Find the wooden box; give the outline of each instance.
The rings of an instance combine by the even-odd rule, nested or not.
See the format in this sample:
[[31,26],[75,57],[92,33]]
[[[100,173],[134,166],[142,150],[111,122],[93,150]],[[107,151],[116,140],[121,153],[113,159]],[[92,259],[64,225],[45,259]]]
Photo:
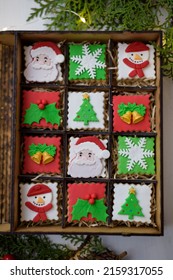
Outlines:
[[[154,55],[156,77],[154,83],[144,84],[133,83],[129,84],[117,82],[117,49],[118,43],[144,42],[146,44],[150,43],[156,48],[161,45],[162,37],[161,32],[154,31],[148,32],[57,32],[35,31],[17,31],[13,32],[0,32],[0,42],[1,58],[0,65],[1,95],[0,99],[1,113],[1,148],[0,157],[1,170],[0,201],[0,232],[23,233],[62,233],[91,234],[132,235],[163,235],[163,196],[162,192],[163,186],[163,157],[162,116],[162,89],[161,60],[158,53]],[[94,135],[108,138],[108,148],[111,154],[106,163],[108,172],[107,176],[104,178],[97,177],[93,178],[73,178],[67,175],[69,141],[69,137],[74,136],[86,136],[89,135]],[[22,91],[35,89],[42,88],[61,91],[63,95],[62,101],[63,111],[63,125],[61,129],[34,129],[21,126],[22,102]],[[68,199],[68,184],[84,182],[106,183],[106,202],[108,219],[105,224],[101,223],[68,223],[67,219]],[[27,83],[24,78],[23,74],[24,68],[24,46],[28,46],[40,41],[49,41],[57,43],[61,43],[65,61],[62,67],[63,77],[63,81],[59,83]],[[60,208],[60,218],[58,222],[44,223],[29,223],[20,221],[21,212],[20,207],[21,203],[20,190],[19,185],[26,182],[28,183],[33,182],[33,178],[35,183],[42,182],[57,182],[60,199],[58,207]],[[155,145],[154,149],[155,173],[153,176],[116,176],[114,172],[116,168],[116,161],[114,158],[116,142],[119,136],[142,137],[150,137],[154,138]],[[114,184],[127,184],[144,184],[148,185],[152,184],[152,214],[153,224],[133,223],[117,223],[112,220],[114,189]],[[106,129],[99,130],[71,130],[67,128],[68,91],[78,91],[89,92],[93,91],[104,91],[106,94],[106,116],[107,120]],[[23,140],[25,136],[61,136],[62,144],[61,160],[62,170],[61,175],[40,174],[22,173],[22,155]],[[69,44],[83,44],[87,42],[93,44],[106,44],[106,83],[101,83],[97,82],[80,84],[70,82],[68,78],[69,64]],[[134,131],[118,132],[114,131],[113,126],[114,113],[113,110],[113,97],[121,93],[134,94],[151,94],[153,102],[151,116],[153,122],[151,131],[147,132]]]

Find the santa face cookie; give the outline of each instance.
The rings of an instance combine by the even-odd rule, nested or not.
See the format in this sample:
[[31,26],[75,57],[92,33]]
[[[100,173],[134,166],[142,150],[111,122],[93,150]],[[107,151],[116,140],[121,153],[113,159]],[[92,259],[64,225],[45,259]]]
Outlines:
[[85,136],[87,137],[75,138],[71,137],[70,140],[69,164],[68,169],[68,175],[75,178],[79,178],[84,177],[82,178],[97,177],[104,177],[106,176],[105,159],[109,158],[110,154],[106,147],[107,147],[107,140],[102,140],[95,136]]
[[36,223],[41,221],[52,220],[58,220],[57,201],[57,183],[48,183],[44,184],[42,183],[36,184],[32,183],[30,184],[26,183],[20,185],[21,189],[21,221],[32,221]]
[[24,75],[26,79],[27,82],[46,82],[46,83],[58,81],[62,81],[62,76],[60,63],[64,62],[64,56],[59,48],[55,43],[51,42],[38,42],[34,44],[33,45],[33,46],[24,47],[25,53],[25,65],[26,67],[24,71]]
[[149,44],[145,44],[141,42],[133,42],[129,44],[123,43],[118,43],[118,80],[125,79],[140,79],[144,78],[149,79],[154,79],[156,78],[155,73],[155,64],[154,57],[155,51],[153,46]]

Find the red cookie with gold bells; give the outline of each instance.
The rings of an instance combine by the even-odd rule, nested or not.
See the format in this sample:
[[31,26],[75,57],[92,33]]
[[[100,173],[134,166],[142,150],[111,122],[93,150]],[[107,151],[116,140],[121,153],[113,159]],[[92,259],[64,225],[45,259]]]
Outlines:
[[23,168],[23,172],[24,174],[29,173],[34,173],[32,174],[41,173],[52,173],[61,174],[61,162],[60,157],[61,141],[61,137],[57,137],[55,136],[51,137],[47,137],[41,136],[40,137],[34,136],[25,136],[24,139],[24,151]]
[[151,130],[150,109],[150,94],[146,94],[140,95],[119,95],[113,96],[113,131],[116,132],[124,132],[133,131],[150,132]]

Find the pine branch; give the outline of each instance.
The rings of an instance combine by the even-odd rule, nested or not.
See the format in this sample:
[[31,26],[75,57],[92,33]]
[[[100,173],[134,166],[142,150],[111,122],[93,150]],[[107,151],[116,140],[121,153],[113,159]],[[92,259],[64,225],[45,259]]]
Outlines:
[[85,241],[85,236],[81,235],[70,235],[66,234],[62,236],[63,239],[64,237],[64,239],[69,241],[75,246],[79,245],[83,242]]

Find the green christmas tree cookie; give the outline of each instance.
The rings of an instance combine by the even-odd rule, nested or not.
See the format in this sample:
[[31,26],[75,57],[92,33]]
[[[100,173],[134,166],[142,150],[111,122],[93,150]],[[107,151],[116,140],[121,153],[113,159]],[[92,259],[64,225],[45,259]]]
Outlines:
[[136,197],[136,191],[132,186],[129,191],[129,195],[126,200],[124,204],[120,207],[122,208],[118,213],[118,214],[123,215],[128,215],[128,219],[131,220],[133,220],[135,215],[136,216],[144,217],[144,214],[142,212],[142,208],[140,206],[138,201]]
[[93,108],[92,104],[90,102],[90,98],[88,94],[86,92],[83,96],[83,102],[80,107],[80,109],[77,113],[76,117],[72,120],[79,122],[84,122],[84,125],[88,125],[90,121],[91,122],[97,122],[99,121],[96,115],[96,113]]

